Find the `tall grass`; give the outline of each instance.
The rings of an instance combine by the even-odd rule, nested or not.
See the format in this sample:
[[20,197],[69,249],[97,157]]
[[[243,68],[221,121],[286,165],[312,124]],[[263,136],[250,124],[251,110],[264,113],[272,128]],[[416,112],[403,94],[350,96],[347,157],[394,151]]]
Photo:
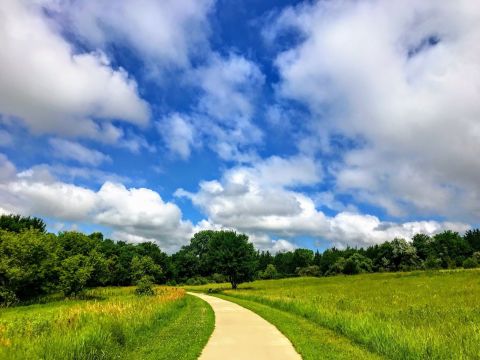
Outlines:
[[321,278],[301,278],[267,281],[259,281],[245,285],[237,291],[225,290],[224,294],[230,297],[252,301],[290,313],[342,335],[371,351],[391,359],[480,359],[480,270],[462,271],[397,273],[375,274]]
[[[86,300],[68,300],[4,309],[0,309],[0,359],[104,359],[123,358],[162,359],[196,359],[213,329],[213,312],[204,303],[190,296],[185,296],[183,289],[158,287],[155,296],[136,296],[133,288],[100,288],[89,291],[85,296]],[[176,355],[182,353],[183,358]]]

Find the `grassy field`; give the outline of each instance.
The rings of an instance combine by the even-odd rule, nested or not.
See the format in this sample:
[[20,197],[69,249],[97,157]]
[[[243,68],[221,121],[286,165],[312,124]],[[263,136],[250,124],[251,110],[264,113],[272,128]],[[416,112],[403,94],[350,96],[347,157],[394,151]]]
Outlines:
[[154,297],[141,297],[134,295],[134,287],[102,288],[90,290],[86,295],[87,300],[70,300],[52,301],[42,304],[0,309],[0,359],[170,359],[196,359],[209,338],[214,326],[214,315],[212,309],[204,302],[196,298],[185,294],[184,290],[176,288],[158,287]]
[[[322,278],[296,278],[280,280],[260,281],[244,284],[237,291],[227,290],[221,292],[220,297],[236,302],[256,312],[277,326],[292,342],[304,359],[372,359],[376,358],[399,359],[480,359],[480,270],[456,271],[370,274],[351,276],[341,276]],[[204,291],[210,288],[227,288],[227,284],[189,287],[189,290]]]

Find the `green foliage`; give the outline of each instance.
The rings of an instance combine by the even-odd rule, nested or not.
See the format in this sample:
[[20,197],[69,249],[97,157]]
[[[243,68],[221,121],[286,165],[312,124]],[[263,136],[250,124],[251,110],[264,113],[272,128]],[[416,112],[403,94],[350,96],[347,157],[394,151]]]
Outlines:
[[60,275],[60,288],[65,295],[66,296],[75,296],[83,291],[93,272],[94,268],[90,261],[90,259],[83,255],[79,254],[68,257],[61,262]]
[[274,279],[278,277],[278,272],[274,264],[268,264],[264,271],[259,271],[259,273],[258,275],[260,279]]
[[368,258],[364,256],[359,253],[355,253],[348,258],[345,262],[343,266],[343,273],[350,275],[369,272],[372,272],[372,261]]
[[425,260],[424,265],[425,269],[433,270],[438,269],[440,269],[442,264],[442,260],[434,256],[431,255]]
[[156,264],[151,257],[147,256],[134,256],[131,262],[131,276],[134,281],[138,281],[142,278],[146,276],[151,277],[152,281],[156,281],[158,279],[162,277],[163,272],[160,266]]
[[253,280],[256,266],[256,252],[252,243],[248,243],[248,237],[243,234],[238,234],[232,231],[217,231],[212,233],[208,246],[208,261],[214,272],[220,273],[227,277],[227,278],[234,290],[240,283]]
[[473,252],[480,252],[480,229],[474,229],[472,230],[468,230],[463,237],[470,247]]
[[135,290],[135,293],[140,296],[151,296],[155,295],[155,292],[153,288],[153,277],[147,275],[143,275],[137,282],[137,286]]
[[42,219],[35,217],[24,217],[20,215],[15,215],[12,214],[8,215],[0,215],[0,230],[5,230],[7,231],[19,233],[26,230],[36,230],[44,234],[46,229],[46,224]]
[[223,283],[227,281],[226,277],[222,274],[216,273],[214,273],[211,277],[212,282],[217,283]]
[[476,268],[480,265],[479,264],[476,258],[472,257],[464,260],[462,266],[464,267],[462,268],[469,269]]
[[188,285],[202,285],[207,284],[209,283],[208,279],[200,276],[195,277],[191,278],[190,278],[185,282],[187,286]]
[[312,265],[310,266],[305,267],[301,268],[298,268],[297,273],[300,276],[321,276],[320,267],[316,265]]
[[23,300],[45,293],[52,289],[55,280],[57,276],[57,266],[56,245],[54,240],[54,236],[43,233],[37,230],[31,229],[19,233],[0,230],[0,288],[3,294],[3,302],[10,303],[12,299],[17,298]]
[[325,274],[326,275],[334,275],[343,273],[346,261],[347,260],[343,257],[340,257],[336,259],[335,263],[333,263]]

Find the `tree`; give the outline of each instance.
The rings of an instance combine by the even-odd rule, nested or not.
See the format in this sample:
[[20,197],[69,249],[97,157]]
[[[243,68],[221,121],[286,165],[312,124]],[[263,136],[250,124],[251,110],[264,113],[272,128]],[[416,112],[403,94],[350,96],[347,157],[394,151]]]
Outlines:
[[293,255],[293,261],[295,268],[303,268],[309,266],[313,264],[314,257],[314,253],[312,250],[299,248],[294,250]]
[[10,303],[12,299],[26,300],[51,291],[54,287],[57,277],[57,249],[54,235],[43,233],[35,229],[29,229],[19,233],[0,230],[0,291],[8,295]]
[[260,271],[259,273],[259,277],[262,279],[274,279],[278,277],[278,273],[276,268],[275,265],[271,264],[268,264],[264,271]]
[[248,236],[244,234],[238,234],[232,231],[217,231],[212,234],[209,244],[208,252],[209,260],[214,272],[220,273],[226,276],[233,289],[237,289],[239,283],[253,280],[256,267],[256,252],[252,243],[248,243]]
[[468,230],[464,235],[464,239],[470,246],[473,252],[480,252],[480,229],[475,229],[471,230]]
[[320,269],[319,266],[315,265],[311,265],[311,266],[304,267],[302,268],[298,268],[297,274],[300,276],[307,277],[307,276],[311,277],[314,276],[316,277],[321,275]]
[[418,267],[420,263],[416,251],[415,247],[404,239],[396,238],[391,243],[391,263],[394,271],[401,270],[410,270]]
[[368,272],[372,272],[372,268],[373,266],[372,261],[368,258],[364,256],[359,253],[355,253],[348,258],[345,262],[343,266],[343,273],[351,275],[356,274]]
[[433,240],[430,236],[423,234],[417,234],[413,236],[412,241],[412,245],[415,247],[417,255],[418,256],[420,260],[425,261],[429,256],[433,255],[433,251],[432,246]]
[[25,230],[33,229],[39,232],[44,233],[46,232],[46,226],[45,222],[41,219],[37,217],[24,217],[20,215],[8,214],[10,215],[0,215],[0,229],[13,232],[19,233]]
[[60,288],[63,292],[65,296],[78,295],[85,287],[90,278],[93,271],[93,267],[88,258],[89,257],[79,254],[64,259],[61,263],[60,278]]
[[152,280],[156,281],[163,276],[163,271],[159,265],[155,264],[152,258],[148,256],[134,256],[131,263],[131,275],[134,283],[136,283],[145,276],[149,276]]
[[447,230],[434,236],[432,245],[435,255],[442,260],[442,267],[447,268],[458,266],[462,266],[463,260],[472,254],[472,250],[468,242],[463,239],[457,232]]

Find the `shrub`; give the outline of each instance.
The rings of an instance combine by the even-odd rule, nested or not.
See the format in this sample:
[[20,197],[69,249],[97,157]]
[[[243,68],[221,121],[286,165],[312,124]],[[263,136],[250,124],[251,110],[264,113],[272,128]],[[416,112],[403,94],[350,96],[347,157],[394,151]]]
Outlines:
[[271,264],[268,264],[265,270],[259,272],[259,277],[262,279],[274,279],[278,277],[278,273],[276,268],[275,265]]
[[0,306],[4,306],[7,307],[15,304],[19,301],[18,300],[14,292],[4,287],[0,287]]
[[214,273],[211,277],[212,282],[219,283],[223,283],[227,281],[226,277],[222,274],[216,273]]
[[425,269],[427,269],[432,270],[441,268],[442,263],[441,259],[437,258],[433,256],[430,256],[425,260],[424,265]]
[[77,296],[85,287],[90,278],[93,271],[93,267],[90,263],[89,258],[83,255],[75,255],[67,258],[61,262],[60,279],[60,288],[63,292],[65,296]]
[[193,277],[195,278],[191,278],[187,279],[186,284],[187,285],[204,285],[208,283],[208,281],[206,278],[202,277]]
[[355,253],[348,258],[345,262],[342,273],[347,274],[356,274],[368,272],[372,272],[372,265],[373,267],[372,260],[358,253]]
[[475,258],[471,257],[473,258],[468,258],[463,261],[463,268],[468,269],[475,268],[479,266],[478,262]]
[[319,266],[315,265],[311,265],[313,266],[309,266],[300,268],[297,269],[297,274],[300,276],[320,276],[321,274]]
[[151,276],[146,275],[142,277],[137,282],[137,288],[135,289],[135,293],[140,296],[152,296],[156,293],[155,292],[152,286],[153,284],[153,277]]

